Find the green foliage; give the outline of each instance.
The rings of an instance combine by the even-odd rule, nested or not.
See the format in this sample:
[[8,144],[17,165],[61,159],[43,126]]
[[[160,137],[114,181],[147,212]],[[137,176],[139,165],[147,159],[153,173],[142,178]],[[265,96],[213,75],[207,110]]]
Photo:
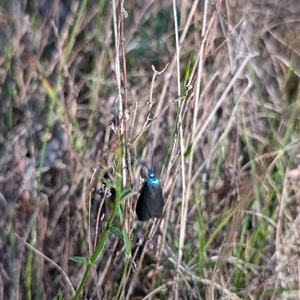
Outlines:
[[75,257],[70,257],[69,259],[82,264],[87,264],[87,265],[91,263],[90,260],[90,259],[84,257],[74,256]]
[[122,233],[119,229],[120,228],[118,228],[114,226],[110,227],[110,232],[112,233],[119,238],[123,239],[124,237]]
[[191,144],[193,143],[189,144],[187,149],[185,153],[184,152],[184,157],[185,159],[189,158],[190,155],[192,150],[193,144]]

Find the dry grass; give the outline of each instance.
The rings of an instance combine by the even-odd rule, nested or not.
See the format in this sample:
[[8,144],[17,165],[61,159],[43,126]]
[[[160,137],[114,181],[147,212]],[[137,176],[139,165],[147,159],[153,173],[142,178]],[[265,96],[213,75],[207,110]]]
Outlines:
[[[123,11],[120,5],[105,1],[1,1],[0,26],[1,172],[0,299],[73,299],[105,299],[299,299],[300,183],[300,84],[300,7],[297,0],[284,1],[217,1],[213,4],[206,1],[182,1],[174,8],[173,1],[125,1]],[[136,219],[134,211],[139,190],[141,169],[134,157],[141,157],[149,163],[153,148],[157,147],[156,170],[161,179],[166,204],[163,219],[141,223]],[[95,192],[102,187],[102,194]]]

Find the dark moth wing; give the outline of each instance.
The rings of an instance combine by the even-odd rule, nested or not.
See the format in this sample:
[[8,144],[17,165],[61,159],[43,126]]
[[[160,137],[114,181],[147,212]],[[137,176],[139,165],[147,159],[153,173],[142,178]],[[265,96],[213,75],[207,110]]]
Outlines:
[[142,159],[138,159],[139,162],[148,169],[149,175],[146,180],[141,191],[136,207],[136,213],[140,221],[147,221],[152,218],[162,218],[163,209],[164,203],[162,191],[158,178],[156,178],[154,170],[154,163],[155,149],[152,156],[151,169],[149,169],[146,163]]
[[149,178],[144,184],[136,206],[136,213],[140,221],[147,221],[152,218],[162,218],[163,209],[164,203],[161,186],[159,184],[155,185],[150,185],[149,182]]
[[147,193],[149,189],[149,187],[147,187],[147,182],[145,182],[143,186],[142,190],[137,202],[136,208],[136,212],[137,216],[140,221],[148,221],[151,217],[150,213],[147,206],[148,196],[147,198]]

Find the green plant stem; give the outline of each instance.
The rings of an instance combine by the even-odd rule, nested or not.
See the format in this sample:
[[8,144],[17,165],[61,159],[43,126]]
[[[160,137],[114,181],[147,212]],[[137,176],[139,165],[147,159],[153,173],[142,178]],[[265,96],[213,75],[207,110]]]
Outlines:
[[79,287],[76,292],[75,296],[71,299],[75,300],[80,298],[79,297],[87,281],[93,265],[98,259],[102,253],[102,252],[104,248],[107,237],[110,231],[111,226],[112,226],[117,213],[118,212],[121,199],[121,178],[118,176],[116,176],[116,202],[115,204],[111,215],[104,231],[90,259],[90,263],[88,264],[82,280]]
[[127,271],[129,266],[130,261],[130,257],[127,257],[125,263],[123,273],[121,279],[119,283],[118,290],[116,295],[116,299],[119,299],[125,279],[127,275]]

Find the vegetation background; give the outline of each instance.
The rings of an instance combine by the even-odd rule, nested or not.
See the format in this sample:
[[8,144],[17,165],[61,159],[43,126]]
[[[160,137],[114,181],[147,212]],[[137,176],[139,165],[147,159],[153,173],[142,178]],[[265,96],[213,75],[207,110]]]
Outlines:
[[[22,0],[2,1],[0,15],[1,170],[0,265],[0,299],[280,299],[300,299],[300,124],[300,18],[299,0],[247,1],[224,0],[208,1],[116,1]],[[136,219],[134,209],[142,182],[141,169],[136,158],[141,156],[149,165],[156,146],[156,175],[160,177],[165,199],[164,218],[143,223]]]

